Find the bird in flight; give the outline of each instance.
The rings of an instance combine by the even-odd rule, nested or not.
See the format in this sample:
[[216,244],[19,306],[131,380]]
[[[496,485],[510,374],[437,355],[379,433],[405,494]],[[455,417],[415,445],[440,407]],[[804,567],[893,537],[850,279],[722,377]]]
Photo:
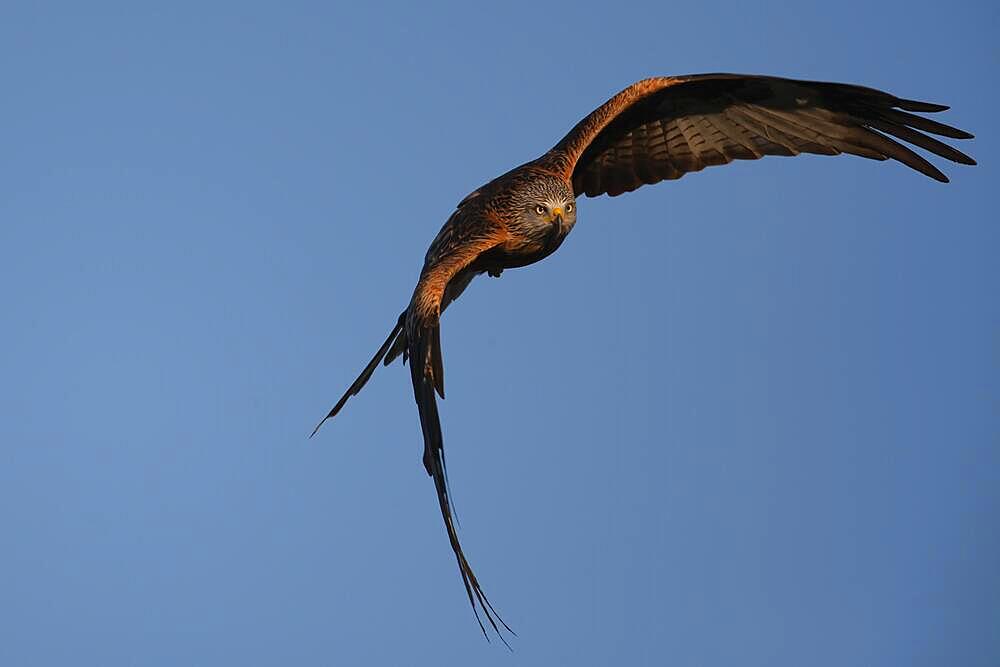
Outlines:
[[893,159],[939,182],[949,181],[941,171],[897,139],[957,163],[975,165],[975,160],[930,135],[959,139],[973,138],[971,134],[911,112],[943,112],[947,106],[904,99],[877,90],[853,85],[736,74],[704,74],[644,79],[627,87],[580,121],[547,153],[494,179],[462,199],[432,242],[411,299],[375,356],[313,432],[339,412],[349,398],[361,390],[381,361],[387,365],[401,355],[408,362],[424,440],[423,465],[434,481],[440,509],[470,603],[482,632],[489,638],[480,613],[506,645],[502,630],[511,632],[489,602],[462,549],[455,529],[435,392],[444,399],[443,363],[440,342],[440,316],[476,276],[485,273],[498,278],[503,270],[529,265],[555,253],[577,221],[577,196],[617,195],[712,166],[773,155],[794,156],[803,153],[834,155],[846,153],[876,160]]

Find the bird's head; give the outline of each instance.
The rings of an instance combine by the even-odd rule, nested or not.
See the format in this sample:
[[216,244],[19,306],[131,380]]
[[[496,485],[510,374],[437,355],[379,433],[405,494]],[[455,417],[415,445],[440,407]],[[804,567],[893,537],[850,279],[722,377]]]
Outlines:
[[523,192],[520,198],[521,218],[526,228],[543,235],[553,241],[561,241],[576,223],[576,207],[573,192],[559,178],[543,178],[533,179]]

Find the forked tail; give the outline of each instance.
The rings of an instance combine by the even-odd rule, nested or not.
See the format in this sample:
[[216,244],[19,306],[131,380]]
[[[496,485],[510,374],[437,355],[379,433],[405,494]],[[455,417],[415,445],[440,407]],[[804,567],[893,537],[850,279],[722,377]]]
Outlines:
[[396,324],[385,341],[359,376],[325,417],[316,425],[309,438],[313,437],[325,421],[337,415],[350,397],[358,394],[368,381],[375,369],[385,356],[397,338],[403,336],[402,332],[405,324],[406,312],[404,311],[399,317]]

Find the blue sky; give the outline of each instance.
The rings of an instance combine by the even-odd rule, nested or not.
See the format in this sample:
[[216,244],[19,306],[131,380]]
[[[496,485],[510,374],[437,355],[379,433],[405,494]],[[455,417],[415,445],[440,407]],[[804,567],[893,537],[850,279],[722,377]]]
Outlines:
[[[991,3],[793,3],[752,7],[741,3],[455,6],[284,4],[7,3],[0,12],[0,147],[0,404],[0,662],[6,665],[610,665],[995,665],[1000,658],[1000,535],[1000,271],[996,257],[998,9]],[[313,441],[305,437],[375,350],[409,297],[426,247],[459,199],[479,184],[547,150],[581,117],[629,82],[652,74],[737,71],[859,83],[954,107],[940,119],[978,134],[960,147],[981,161],[975,169],[937,162],[954,180],[945,187],[894,163],[817,156],[733,164],[615,198],[580,201],[578,226],[558,253],[538,265],[475,282],[443,320],[449,394],[441,409],[463,544],[491,600],[518,634],[513,653],[485,642],[473,620],[420,457],[422,444],[406,370],[388,367]]]

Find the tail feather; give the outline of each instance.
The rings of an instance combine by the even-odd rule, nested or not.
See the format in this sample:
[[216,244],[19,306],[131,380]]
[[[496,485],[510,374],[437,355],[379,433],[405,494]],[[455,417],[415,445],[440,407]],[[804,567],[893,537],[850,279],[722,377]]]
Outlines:
[[386,355],[389,349],[398,338],[405,338],[403,331],[406,315],[405,310],[399,317],[395,326],[388,337],[362,372],[327,415],[317,424],[310,436],[313,437],[325,421],[334,417],[342,408],[350,397],[358,394],[370,378],[378,364]]

